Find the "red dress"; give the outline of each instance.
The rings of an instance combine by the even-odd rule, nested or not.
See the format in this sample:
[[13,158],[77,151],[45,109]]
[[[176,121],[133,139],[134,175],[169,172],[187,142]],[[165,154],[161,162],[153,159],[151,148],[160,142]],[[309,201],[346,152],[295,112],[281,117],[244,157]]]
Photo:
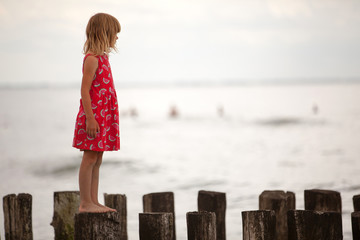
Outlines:
[[[95,56],[98,60],[98,67],[93,79],[90,94],[94,116],[98,123],[101,131],[93,138],[87,135],[86,130],[86,118],[81,99],[80,102],[80,106],[76,121],[73,143],[73,147],[83,150],[104,151],[112,151],[120,149],[119,126],[119,115],[117,98],[115,90],[110,66],[107,55]],[[84,57],[84,61],[90,54],[88,54]]]

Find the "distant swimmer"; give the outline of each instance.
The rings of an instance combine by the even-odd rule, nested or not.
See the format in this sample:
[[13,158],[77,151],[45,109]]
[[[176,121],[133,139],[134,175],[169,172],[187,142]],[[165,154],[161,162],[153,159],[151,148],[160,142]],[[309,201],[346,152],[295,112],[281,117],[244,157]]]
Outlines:
[[217,109],[217,112],[219,117],[223,117],[224,115],[224,107],[221,105],[219,105]]
[[179,115],[179,113],[176,106],[172,106],[170,109],[169,113],[169,117],[172,118],[177,118]]
[[318,104],[314,104],[312,108],[313,114],[317,115],[317,114],[319,110],[318,106],[316,105]]
[[130,108],[129,112],[131,117],[134,118],[138,117],[138,113],[136,108],[132,107],[133,108]]

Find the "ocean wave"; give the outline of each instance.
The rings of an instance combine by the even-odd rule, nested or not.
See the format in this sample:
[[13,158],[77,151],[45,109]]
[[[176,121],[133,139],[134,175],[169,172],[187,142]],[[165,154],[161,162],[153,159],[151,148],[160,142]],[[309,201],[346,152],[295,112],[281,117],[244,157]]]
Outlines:
[[193,180],[189,182],[178,186],[177,189],[183,190],[196,189],[200,189],[204,188],[217,186],[226,184],[226,182],[227,181],[218,179],[219,180],[213,179],[215,180],[203,180],[197,179],[199,180]]
[[[36,176],[63,176],[77,174],[80,166],[81,160],[80,158],[76,157],[76,160],[67,162],[61,165],[52,163],[46,164],[41,163],[41,165],[33,166],[30,171]],[[124,168],[131,172],[139,172],[140,170],[135,165],[136,160],[130,159],[110,159],[102,162],[102,168],[106,168],[111,167],[109,168],[119,167]]]
[[310,119],[294,117],[270,117],[272,118],[262,119],[256,120],[255,123],[259,125],[277,127],[285,126],[300,125],[324,125],[325,123],[325,121],[321,119]]

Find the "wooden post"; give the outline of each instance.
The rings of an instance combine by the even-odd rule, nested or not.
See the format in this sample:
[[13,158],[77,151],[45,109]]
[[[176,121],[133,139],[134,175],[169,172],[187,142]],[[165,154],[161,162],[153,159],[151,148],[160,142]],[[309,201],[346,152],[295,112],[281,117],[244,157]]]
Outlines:
[[258,211],[246,211],[242,212],[243,232],[243,240],[271,240],[275,239],[276,219],[275,215],[275,211],[271,210],[260,210]]
[[326,212],[332,212],[332,211],[341,213],[342,211],[341,196],[339,192],[335,191],[325,190],[313,189],[311,190],[305,190],[305,210],[321,211]]
[[353,238],[354,240],[359,239],[360,239],[360,212],[354,212],[351,214],[352,224],[352,232]]
[[342,221],[341,214],[337,212],[322,212],[318,211],[298,210],[290,210],[288,213],[289,239],[290,240],[343,240],[342,229]]
[[200,212],[188,212],[186,216],[187,220],[187,226],[188,240],[216,240],[216,216],[214,212],[207,212],[204,211]]
[[128,239],[127,228],[127,202],[126,195],[120,194],[104,194],[105,205],[109,207],[118,210],[116,211],[120,213],[120,229],[121,233],[120,234],[121,236],[119,240],[126,240]]
[[74,226],[75,224],[74,217],[77,212],[79,207],[80,199],[79,191],[65,191],[63,192],[54,192],[54,209],[53,218],[51,224],[54,228],[55,236],[55,240],[70,240],[74,239]]
[[14,194],[6,195],[3,199],[4,223],[5,227],[5,239],[8,240],[33,240],[32,225],[32,197],[30,194],[22,193],[17,195]]
[[201,191],[199,191],[198,196],[198,209],[199,213],[201,211],[214,212],[216,216],[216,228],[217,240],[226,240],[226,226],[225,222],[226,208],[226,194],[221,192]]
[[75,235],[74,240],[116,240],[120,239],[120,214],[116,212],[108,212],[104,213],[79,213],[75,215]]
[[173,239],[175,240],[176,238],[175,216],[174,199],[174,193],[172,192],[159,192],[157,193],[150,193],[143,196],[143,212],[146,213],[157,213],[155,212],[163,213],[167,212],[168,213],[172,213],[173,231]]
[[354,208],[354,212],[356,212],[360,211],[360,195],[357,195],[353,196],[353,202]]
[[173,229],[174,225],[172,213],[139,213],[139,232],[140,240],[173,240],[174,238],[173,233]]
[[296,200],[295,193],[293,192],[288,191],[286,192],[287,200],[288,210],[295,210],[296,208]]
[[291,192],[277,191],[263,191],[259,197],[259,210],[274,210],[276,218],[276,230],[274,239],[279,240],[287,240],[288,235],[287,216],[287,211],[295,208],[295,194]]

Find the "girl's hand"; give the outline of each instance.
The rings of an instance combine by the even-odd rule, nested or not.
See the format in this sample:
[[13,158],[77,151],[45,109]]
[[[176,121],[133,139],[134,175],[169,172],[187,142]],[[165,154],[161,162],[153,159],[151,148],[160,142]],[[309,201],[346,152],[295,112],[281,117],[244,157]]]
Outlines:
[[100,128],[98,122],[94,119],[96,118],[88,118],[90,119],[86,119],[86,132],[91,138],[95,138],[98,132],[100,132]]

